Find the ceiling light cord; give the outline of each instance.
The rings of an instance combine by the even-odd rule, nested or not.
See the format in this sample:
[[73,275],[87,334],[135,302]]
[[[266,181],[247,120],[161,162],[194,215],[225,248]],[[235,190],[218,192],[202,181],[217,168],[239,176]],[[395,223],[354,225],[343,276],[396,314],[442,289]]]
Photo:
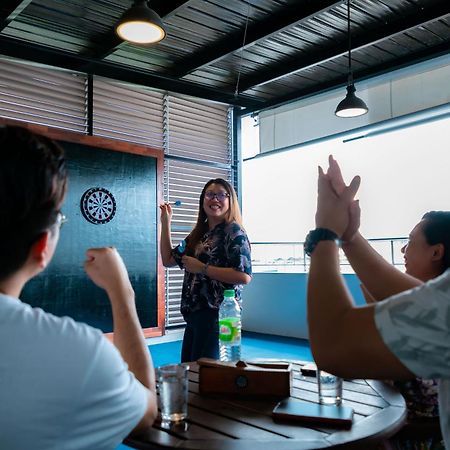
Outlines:
[[246,41],[248,25],[251,7],[250,0],[248,0],[247,3],[247,14],[244,32],[243,40],[241,48],[239,64],[238,65],[238,72],[234,96],[236,99],[239,93],[239,86],[241,73],[243,57],[244,52],[244,48]]
[[351,52],[352,48],[351,35],[351,21],[350,16],[351,0],[347,0],[347,25],[348,47],[348,65],[347,92],[346,97],[336,106],[335,115],[339,117],[343,117],[347,118],[356,117],[366,114],[368,112],[368,108],[364,101],[355,95],[356,90],[354,83],[352,64],[352,56]]
[[352,60],[351,50],[352,48],[351,37],[350,12],[351,4],[351,0],[347,0],[347,23],[348,45],[348,85],[349,85],[353,84],[354,80],[353,81]]

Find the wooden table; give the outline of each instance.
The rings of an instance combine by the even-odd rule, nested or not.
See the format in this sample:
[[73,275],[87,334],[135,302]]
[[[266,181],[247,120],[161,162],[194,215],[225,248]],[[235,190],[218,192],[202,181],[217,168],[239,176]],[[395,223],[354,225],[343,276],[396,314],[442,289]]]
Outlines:
[[[344,444],[345,448],[369,448],[381,440],[390,437],[401,428],[406,418],[406,407],[404,399],[395,389],[380,381],[364,380],[343,381],[343,396],[344,404],[353,408],[355,412],[352,428],[347,430],[314,424],[274,422],[271,414],[277,400],[245,400],[223,396],[207,397],[198,395],[198,367],[194,362],[189,373],[189,407],[188,430],[184,432],[162,430],[158,420],[151,429],[138,438],[126,438],[125,444],[137,449],[156,449],[175,448],[205,450],[295,450],[321,448]],[[293,397],[310,402],[318,402],[316,378],[303,376],[300,372],[300,366],[306,363],[289,361],[293,363],[294,377]]]

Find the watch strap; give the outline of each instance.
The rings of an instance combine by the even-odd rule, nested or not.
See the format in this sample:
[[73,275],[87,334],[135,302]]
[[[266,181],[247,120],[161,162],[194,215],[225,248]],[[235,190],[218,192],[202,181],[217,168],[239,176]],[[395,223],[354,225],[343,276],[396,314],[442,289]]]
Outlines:
[[338,236],[335,232],[329,229],[325,228],[317,228],[310,231],[305,239],[304,246],[304,251],[306,255],[311,256],[315,248],[320,241],[328,240],[335,241],[338,246],[341,246],[341,241]]

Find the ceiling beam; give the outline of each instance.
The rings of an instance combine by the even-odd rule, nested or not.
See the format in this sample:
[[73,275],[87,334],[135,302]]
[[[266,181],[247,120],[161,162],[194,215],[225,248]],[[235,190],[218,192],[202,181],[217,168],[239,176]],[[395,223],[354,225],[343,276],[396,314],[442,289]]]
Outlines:
[[[395,59],[395,61],[390,61],[356,72],[355,73],[355,82],[357,89],[359,82],[397,70],[435,58],[449,54],[450,50],[450,43],[447,42],[440,45],[424,49],[424,50]],[[347,75],[344,75],[328,82],[319,84],[309,88],[295,91],[268,101],[264,105],[264,109],[277,107],[285,104],[314,96],[338,88],[342,88],[342,99],[345,95],[345,88],[347,84]],[[241,111],[241,114],[247,114],[260,111],[262,109],[247,108]]]
[[173,0],[169,1],[165,0],[149,0],[149,6],[159,14],[162,19],[168,19],[177,13],[181,9],[186,6],[189,2],[189,0]]
[[176,62],[175,69],[170,74],[180,78],[204,66],[212,64],[226,57],[232,53],[240,49],[248,49],[266,39],[292,27],[292,26],[301,24],[312,17],[327,11],[334,7],[342,4],[344,0],[316,0],[310,2],[301,8],[297,6],[287,6],[282,8],[279,12],[270,15],[265,19],[252,25],[249,25],[246,36],[246,42],[243,47],[243,28],[230,35],[228,35],[219,41],[183,59]]
[[[254,76],[250,75],[242,79],[240,83],[240,92],[244,92],[252,88],[276,81],[285,77],[343,56],[347,54],[348,50],[348,44],[346,40],[336,46],[321,51],[315,52],[312,56],[304,57],[291,58],[285,61],[279,61],[276,65],[267,67],[267,69]],[[355,52],[402,34],[419,26],[439,20],[450,15],[450,1],[444,0],[438,4],[410,17],[402,17],[402,19],[387,24],[378,28],[372,32],[364,33],[360,36],[352,37],[352,51]]]
[[[100,60],[105,58],[124,46],[129,45],[128,43],[117,36],[114,30],[95,36],[90,43],[96,45],[96,50],[85,54]],[[154,0],[149,3],[150,7],[156,11],[164,21],[176,13],[182,7],[190,1],[188,0],[178,0],[169,2],[166,0]],[[104,43],[103,45],[98,45],[94,44],[95,42]]]
[[112,62],[95,60],[92,58],[35,44],[4,36],[0,36],[0,54],[13,57],[20,55],[21,59],[80,72],[80,67],[89,67],[91,74],[144,86],[179,93],[243,107],[261,108],[264,102],[245,95],[236,96],[232,93],[228,93],[216,88],[205,87],[195,83],[177,79],[164,75],[155,74],[138,68],[131,68]]
[[10,22],[16,17],[30,4],[32,0],[2,0],[0,6],[0,32],[7,27]]

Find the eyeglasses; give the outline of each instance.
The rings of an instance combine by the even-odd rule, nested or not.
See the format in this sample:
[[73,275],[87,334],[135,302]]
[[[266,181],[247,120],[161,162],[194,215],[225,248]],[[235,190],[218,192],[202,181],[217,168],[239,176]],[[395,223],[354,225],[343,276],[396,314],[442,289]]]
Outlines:
[[215,193],[211,191],[207,191],[205,194],[205,197],[209,200],[213,200],[215,197],[218,201],[222,202],[231,195],[227,194],[229,193],[223,192]]
[[68,222],[68,220],[66,216],[60,211],[58,211],[57,216],[56,223],[59,227],[61,229],[64,224]]

